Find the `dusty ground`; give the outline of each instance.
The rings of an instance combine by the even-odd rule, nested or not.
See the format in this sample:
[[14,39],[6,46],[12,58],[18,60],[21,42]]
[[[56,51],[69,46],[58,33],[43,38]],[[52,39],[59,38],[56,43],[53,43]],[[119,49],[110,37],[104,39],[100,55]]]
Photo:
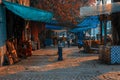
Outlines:
[[29,57],[28,58],[23,60],[16,64],[8,66],[1,67],[0,70],[0,80],[120,80],[120,65],[110,65],[102,63],[98,60],[98,54],[82,53],[84,52],[78,53],[79,51],[77,47],[72,47],[70,48],[64,48],[63,51],[63,56],[64,60],[62,61],[57,61],[57,56],[58,58],[57,52],[57,48],[53,48],[41,49],[33,52],[33,56]]

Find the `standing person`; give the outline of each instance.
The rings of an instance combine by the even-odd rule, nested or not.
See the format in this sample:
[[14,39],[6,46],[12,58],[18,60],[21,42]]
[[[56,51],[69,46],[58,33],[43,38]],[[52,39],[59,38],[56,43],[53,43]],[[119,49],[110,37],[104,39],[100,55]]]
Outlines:
[[39,50],[41,47],[41,33],[38,33],[38,40],[39,38],[38,45]]
[[65,48],[65,42],[66,40],[64,34],[63,33],[62,39],[63,45]]
[[55,48],[57,44],[57,33],[56,33],[53,38],[53,42]]
[[[34,38],[34,36],[35,35],[31,34],[31,38],[32,50],[35,50]],[[21,40],[21,42],[22,42],[22,41]]]
[[67,39],[68,49],[70,46],[70,40],[71,38],[69,33],[68,32]]
[[[78,40],[78,46],[79,50],[84,46],[82,45],[84,45],[82,40]],[[80,52],[81,51],[79,51],[79,52]]]
[[46,47],[46,45],[45,41],[46,37],[44,31],[42,33],[41,31],[40,38],[41,47],[44,48]]
[[62,61],[63,59],[62,55],[62,51],[63,45],[62,40],[59,40],[58,43],[58,61]]

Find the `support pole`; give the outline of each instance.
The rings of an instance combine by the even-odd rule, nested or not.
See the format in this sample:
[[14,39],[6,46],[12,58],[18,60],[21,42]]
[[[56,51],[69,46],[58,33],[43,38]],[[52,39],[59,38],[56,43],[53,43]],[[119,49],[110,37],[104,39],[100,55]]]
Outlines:
[[107,21],[105,19],[104,24],[104,44],[106,47],[107,39]]
[[102,21],[100,19],[100,42],[102,45],[103,40],[102,42],[102,29],[103,31],[102,26]]

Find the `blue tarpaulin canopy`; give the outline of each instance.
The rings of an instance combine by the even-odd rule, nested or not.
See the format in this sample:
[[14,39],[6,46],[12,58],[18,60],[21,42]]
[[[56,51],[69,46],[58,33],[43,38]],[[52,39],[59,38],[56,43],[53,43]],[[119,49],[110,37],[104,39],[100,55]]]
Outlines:
[[56,20],[52,20],[46,24],[53,25],[57,25],[59,22]]
[[48,29],[55,30],[60,30],[64,28],[60,26],[58,26],[50,25],[46,25],[44,26]]
[[92,27],[91,25],[95,25],[99,24],[99,17],[97,16],[90,16],[86,18],[81,22],[81,23],[76,26],[81,27],[91,26]]
[[3,1],[4,5],[8,8],[7,9],[11,11],[17,15],[27,20],[39,21],[44,22],[50,22],[52,20],[53,16],[54,15],[50,12],[38,9],[34,8],[21,5],[17,4],[18,3],[13,3],[5,1]]
[[78,32],[85,31],[92,28],[96,28],[98,26],[94,25],[90,25],[92,26],[81,27],[83,28],[79,27],[75,28],[70,31],[72,32]]
[[99,23],[99,19],[98,16],[91,16],[86,18],[81,22],[81,23],[77,25],[78,26],[70,31],[73,32],[78,32],[87,30],[92,28],[96,28],[97,27]]

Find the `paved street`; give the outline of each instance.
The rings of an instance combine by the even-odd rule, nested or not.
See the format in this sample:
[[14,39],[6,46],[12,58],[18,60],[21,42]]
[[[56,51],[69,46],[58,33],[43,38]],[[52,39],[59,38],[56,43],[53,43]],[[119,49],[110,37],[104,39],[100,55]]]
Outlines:
[[120,80],[120,65],[112,65],[104,64],[99,61],[98,60],[98,54],[82,53],[78,53],[79,51],[77,47],[73,47],[71,48],[64,48],[63,52],[63,56],[64,60],[62,61],[57,61],[57,48],[50,48],[38,50],[33,52],[33,56],[29,57],[26,59],[22,60],[18,63],[10,66],[5,66],[0,68],[0,80]]

